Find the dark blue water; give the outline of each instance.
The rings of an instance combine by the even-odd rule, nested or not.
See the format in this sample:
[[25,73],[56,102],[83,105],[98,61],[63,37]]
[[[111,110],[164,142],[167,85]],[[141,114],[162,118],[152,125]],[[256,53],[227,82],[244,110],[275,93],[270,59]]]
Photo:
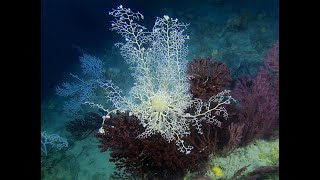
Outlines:
[[[54,87],[62,82],[75,67],[79,66],[78,57],[80,54],[76,47],[79,47],[94,55],[102,55],[105,48],[112,48],[115,42],[122,41],[121,37],[113,32],[109,31],[111,18],[108,14],[111,8],[115,8],[121,4],[134,10],[142,12],[145,18],[143,24],[148,27],[152,27],[156,16],[162,16],[165,14],[182,19],[182,22],[190,23],[190,31],[194,38],[206,38],[201,36],[202,32],[191,31],[201,22],[201,18],[206,19],[212,17],[215,24],[223,26],[229,17],[233,14],[237,14],[244,10],[250,11],[250,13],[254,14],[262,10],[276,21],[278,18],[278,0],[204,0],[198,1],[192,0],[188,1],[184,0],[163,0],[159,1],[141,0],[56,0],[41,0],[41,10],[41,96],[44,101],[54,93]],[[123,62],[113,62],[117,64]],[[278,37],[271,37],[275,39]]]

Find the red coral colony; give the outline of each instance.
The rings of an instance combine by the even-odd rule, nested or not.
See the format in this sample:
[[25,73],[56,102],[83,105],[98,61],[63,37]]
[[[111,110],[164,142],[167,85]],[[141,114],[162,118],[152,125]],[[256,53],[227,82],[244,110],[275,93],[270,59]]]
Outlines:
[[[144,131],[137,118],[126,113],[120,113],[112,116],[104,126],[104,134],[99,133],[96,135],[100,142],[99,146],[103,152],[111,149],[111,157],[110,161],[114,162],[119,170],[123,170],[124,174],[115,173],[113,178],[123,179],[126,173],[141,179],[182,179],[186,173],[195,171],[200,172],[206,170],[208,160],[210,154],[218,153],[227,155],[239,146],[245,145],[258,138],[270,138],[278,136],[278,129],[279,117],[278,113],[279,105],[278,97],[279,83],[279,42],[276,42],[267,55],[264,61],[264,67],[260,67],[260,70],[255,78],[247,77],[242,77],[237,80],[231,92],[237,103],[230,104],[226,107],[229,113],[229,119],[223,122],[220,128],[208,123],[202,123],[203,134],[197,133],[196,127],[190,127],[191,131],[191,135],[184,137],[184,141],[195,148],[187,155],[178,151],[174,142],[169,143],[159,135],[153,135],[152,137],[144,139],[135,138]],[[194,98],[199,98],[205,101],[225,89],[230,88],[231,76],[230,68],[225,64],[219,61],[215,61],[211,64],[210,58],[204,59],[196,59],[188,63],[188,77],[190,81],[190,91]],[[189,108],[187,112],[192,112],[196,109]]]

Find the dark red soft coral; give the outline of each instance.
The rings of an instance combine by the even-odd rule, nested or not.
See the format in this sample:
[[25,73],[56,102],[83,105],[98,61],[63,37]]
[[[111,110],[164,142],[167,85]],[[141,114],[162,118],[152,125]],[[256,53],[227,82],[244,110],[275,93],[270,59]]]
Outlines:
[[139,123],[138,119],[134,116],[129,116],[128,113],[119,113],[107,120],[103,127],[105,134],[99,133],[96,135],[100,142],[99,146],[102,151],[111,150],[110,156],[111,156],[110,161],[115,163],[117,168],[133,174],[139,177],[149,177],[158,176],[160,179],[176,177],[181,177],[189,170],[196,169],[201,159],[196,152],[189,155],[186,155],[177,150],[175,142],[171,142],[169,143],[159,135],[154,135],[145,139],[141,139],[135,138],[145,130],[143,128]]
[[232,78],[231,77],[230,68],[226,65],[219,61],[215,61],[212,65],[209,57],[205,59],[195,59],[188,63],[188,75],[190,82],[190,91],[195,98],[199,98],[204,100],[208,100],[212,96],[224,90],[229,84]]

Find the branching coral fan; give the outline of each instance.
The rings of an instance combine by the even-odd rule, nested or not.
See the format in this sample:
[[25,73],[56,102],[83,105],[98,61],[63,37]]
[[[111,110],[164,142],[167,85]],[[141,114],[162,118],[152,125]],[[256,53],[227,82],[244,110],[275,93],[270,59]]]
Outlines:
[[89,101],[97,100],[96,92],[99,87],[99,83],[96,82],[104,80],[104,73],[103,64],[104,64],[102,60],[94,56],[85,53],[79,58],[81,65],[82,72],[82,76],[75,75],[70,73],[70,75],[74,78],[75,82],[65,82],[60,85],[56,87],[56,94],[63,97],[68,99],[64,102],[63,109],[66,114],[71,117],[79,115],[79,111],[81,110],[81,106],[84,102]]
[[120,113],[115,116],[111,116],[110,120],[104,124],[105,135],[98,133],[97,136],[100,140],[100,147],[103,152],[111,148],[110,161],[115,163],[118,169],[139,177],[149,179],[156,177],[160,179],[180,179],[177,177],[182,177],[185,172],[189,169],[197,169],[199,158],[197,155],[193,155],[192,151],[190,155],[186,155],[178,151],[174,142],[169,143],[158,134],[146,139],[140,139],[134,138],[144,131],[144,128],[140,125],[136,117],[127,115],[129,113]]
[[239,107],[240,111],[238,119],[240,122],[244,124],[243,133],[243,139],[242,144],[246,144],[257,138],[263,138],[276,137],[278,136],[279,114],[279,97],[278,99],[279,91],[279,42],[277,41],[269,51],[264,61],[265,63],[265,67],[261,67],[255,79],[248,77],[244,77],[239,79],[233,91],[233,96],[239,100]]
[[93,132],[97,130],[101,125],[101,116],[98,114],[91,112],[90,113],[86,113],[82,119],[78,118],[75,119],[71,121],[66,122],[65,127],[67,131],[71,133],[73,139],[77,140],[81,140],[85,138]]
[[193,97],[202,99],[203,100],[207,100],[212,96],[225,89],[229,84],[231,80],[230,68],[226,65],[219,61],[215,61],[212,65],[209,58],[205,58],[207,59],[196,59],[188,63],[188,78],[189,76],[191,87],[190,85],[190,90],[193,95]]

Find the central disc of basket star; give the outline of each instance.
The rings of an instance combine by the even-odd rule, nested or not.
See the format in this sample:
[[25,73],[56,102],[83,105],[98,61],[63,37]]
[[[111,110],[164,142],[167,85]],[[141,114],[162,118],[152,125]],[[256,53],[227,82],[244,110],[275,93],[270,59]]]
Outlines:
[[157,93],[157,94],[153,96],[150,100],[151,104],[151,110],[153,111],[151,114],[151,118],[154,122],[152,123],[154,129],[160,132],[163,132],[164,129],[162,128],[166,128],[162,125],[164,125],[164,121],[167,121],[168,119],[168,111],[170,111],[170,100],[169,96],[165,93]]

